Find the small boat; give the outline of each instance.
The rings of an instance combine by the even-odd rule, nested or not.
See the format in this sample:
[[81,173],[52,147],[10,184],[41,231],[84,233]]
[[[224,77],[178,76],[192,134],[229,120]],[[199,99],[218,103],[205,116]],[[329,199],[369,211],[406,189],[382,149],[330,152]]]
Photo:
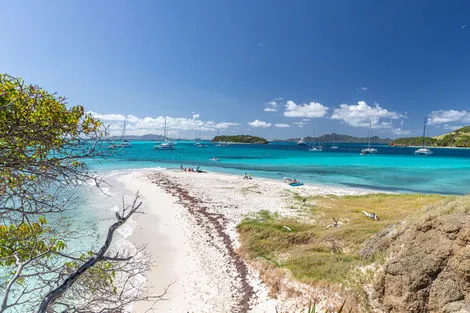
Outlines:
[[167,119],[165,116],[164,132],[163,141],[160,145],[156,145],[154,148],[154,149],[159,150],[173,150],[175,149],[175,145],[173,142],[167,141]]
[[175,148],[173,143],[171,142],[164,142],[159,145],[155,147],[156,149],[161,150],[174,150]]
[[208,145],[197,142],[196,144],[195,142],[195,146],[199,148],[207,148],[208,146]]
[[311,144],[311,148],[308,150],[314,152],[319,152],[323,151],[323,147],[321,146],[315,146],[315,133],[314,131],[314,136],[312,138]]
[[128,140],[124,140],[120,145],[120,147],[127,148],[128,148],[132,147],[132,145]]
[[423,134],[422,139],[422,145],[420,149],[415,150],[415,155],[417,155],[428,156],[433,154],[432,150],[429,149],[425,147],[425,137],[426,131],[427,117],[425,117],[424,122]]
[[305,143],[304,138],[301,138],[297,143],[298,146],[301,147],[306,147],[308,146],[306,142]]
[[228,146],[231,144],[228,142],[218,142],[216,145],[217,147]]
[[374,154],[378,152],[377,149],[369,147],[368,148],[364,148],[362,149],[360,154],[363,155]]
[[123,128],[120,141],[113,144],[108,147],[110,149],[127,148],[131,148],[132,146],[132,145],[129,141],[124,139],[125,138],[126,128],[126,121],[124,121]]
[[334,131],[332,135],[333,137],[333,145],[328,149],[334,150],[338,150],[339,148],[339,147],[335,145],[335,134]]
[[425,156],[432,155],[433,153],[433,151],[427,148],[420,148],[415,151],[415,155],[421,155]]
[[213,157],[209,159],[212,161],[218,161],[218,158],[217,157]]
[[[378,150],[374,148],[371,148],[370,141],[370,131],[369,129],[368,136],[368,147],[362,149],[360,155],[365,155],[374,154],[378,152]],[[370,124],[370,130],[371,128],[371,122]]]
[[289,185],[292,186],[300,186],[304,185],[304,183],[294,178],[283,177],[283,181]]

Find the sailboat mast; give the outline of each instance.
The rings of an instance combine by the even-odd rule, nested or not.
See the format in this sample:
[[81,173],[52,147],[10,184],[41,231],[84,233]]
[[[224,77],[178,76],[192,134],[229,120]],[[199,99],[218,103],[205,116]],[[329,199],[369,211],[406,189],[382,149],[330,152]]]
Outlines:
[[164,128],[164,142],[166,142],[167,132],[167,117],[165,117]]
[[427,121],[427,117],[425,115],[424,122],[423,131],[422,144],[422,148],[426,147],[425,146],[425,134]]
[[123,128],[121,136],[121,140],[124,140],[126,129],[126,121],[124,121],[123,126]]
[[370,150],[370,138],[371,126],[371,122],[370,120],[370,125],[368,135],[368,147]]

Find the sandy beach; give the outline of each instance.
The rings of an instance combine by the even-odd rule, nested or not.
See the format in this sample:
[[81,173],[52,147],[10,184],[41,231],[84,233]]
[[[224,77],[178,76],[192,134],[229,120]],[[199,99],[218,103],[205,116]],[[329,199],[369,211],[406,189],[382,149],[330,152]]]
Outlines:
[[[268,296],[268,291],[255,270],[245,263],[237,253],[239,243],[236,226],[248,214],[266,210],[284,215],[295,215],[300,214],[289,206],[289,190],[297,192],[302,195],[352,195],[369,193],[373,191],[356,189],[316,185],[306,185],[298,187],[291,187],[280,181],[258,178],[251,180],[245,180],[240,176],[216,173],[195,173],[170,170],[137,170],[115,175],[115,180],[124,187],[124,193],[131,195],[138,191],[142,198],[144,214],[135,216],[135,228],[130,239],[137,246],[146,245],[155,262],[145,284],[146,293],[158,294],[168,288],[164,301],[160,301],[156,304],[157,312],[274,312],[276,307],[282,309],[289,305],[289,299],[281,297],[273,299]],[[145,312],[149,307],[150,303],[136,303],[132,312]]]

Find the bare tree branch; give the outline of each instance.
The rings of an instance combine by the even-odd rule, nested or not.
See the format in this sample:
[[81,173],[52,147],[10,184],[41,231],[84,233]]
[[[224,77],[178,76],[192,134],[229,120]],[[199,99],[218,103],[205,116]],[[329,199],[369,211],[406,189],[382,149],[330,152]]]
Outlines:
[[46,313],[49,306],[62,296],[84,273],[97,264],[97,263],[106,259],[105,255],[111,245],[115,231],[121,226],[131,217],[133,213],[137,211],[142,204],[142,202],[138,202],[139,196],[136,197],[130,210],[127,213],[124,207],[122,211],[122,216],[118,216],[118,221],[111,226],[108,230],[108,233],[105,242],[97,254],[90,258],[75,271],[68,276],[63,283],[56,288],[52,290],[46,295],[41,303],[37,312],[40,313]]

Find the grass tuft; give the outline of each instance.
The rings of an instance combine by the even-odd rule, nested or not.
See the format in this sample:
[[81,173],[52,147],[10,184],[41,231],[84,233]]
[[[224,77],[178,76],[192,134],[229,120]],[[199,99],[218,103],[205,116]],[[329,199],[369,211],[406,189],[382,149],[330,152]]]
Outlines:
[[[359,268],[384,258],[383,254],[373,253],[364,258],[360,257],[358,251],[368,239],[391,225],[399,223],[410,217],[417,216],[424,212],[423,208],[441,202],[446,203],[455,197],[436,195],[408,194],[375,194],[356,196],[345,196],[303,197],[293,192],[291,198],[295,205],[301,204],[310,214],[299,219],[283,217],[266,211],[261,211],[244,219],[237,227],[241,241],[240,252],[249,259],[262,259],[268,261],[274,267],[289,270],[295,279],[305,283],[312,284],[325,283],[336,286],[340,284],[348,286],[359,286],[356,282]],[[461,209],[459,204],[447,204],[445,212],[460,210],[464,212],[468,209]],[[361,211],[374,212],[380,217],[380,221],[370,220]]]

